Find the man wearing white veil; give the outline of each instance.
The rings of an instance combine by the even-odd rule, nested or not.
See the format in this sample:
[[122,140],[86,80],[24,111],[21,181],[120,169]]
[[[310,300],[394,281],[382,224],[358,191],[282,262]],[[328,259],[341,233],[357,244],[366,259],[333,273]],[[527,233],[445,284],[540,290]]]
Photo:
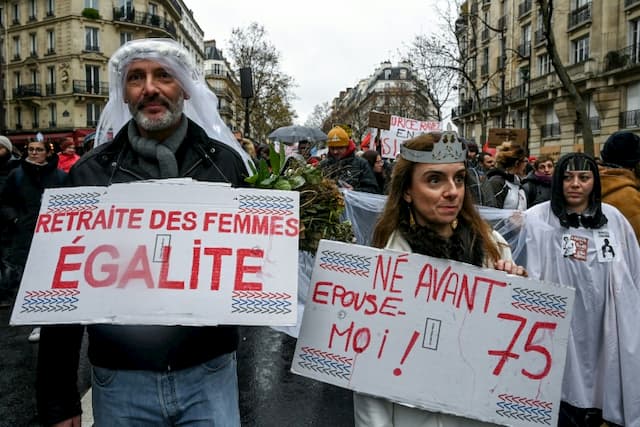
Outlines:
[[[107,186],[111,184],[148,179],[187,177],[202,181],[226,182],[234,186],[242,186],[247,173],[245,153],[218,115],[215,95],[208,89],[185,50],[175,41],[167,39],[143,39],[129,42],[118,49],[109,61],[110,83],[110,98],[98,125],[96,141],[98,146],[75,164],[69,175],[70,186]],[[134,326],[126,325],[89,325],[87,329],[89,340],[89,359],[92,365],[93,416],[97,426],[130,426],[187,425],[240,426],[235,352],[238,344],[237,327]],[[38,410],[43,425],[80,426],[81,408],[76,384],[79,353],[84,327],[80,325],[43,327],[39,346],[37,390]],[[113,140],[107,141],[109,132],[114,134]]]

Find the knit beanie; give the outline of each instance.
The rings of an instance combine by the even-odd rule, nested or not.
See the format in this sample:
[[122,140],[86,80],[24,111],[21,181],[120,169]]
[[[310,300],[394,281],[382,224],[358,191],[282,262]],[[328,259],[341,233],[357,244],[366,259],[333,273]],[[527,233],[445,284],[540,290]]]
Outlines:
[[336,126],[329,131],[327,135],[328,136],[327,141],[327,147],[347,147],[349,144],[349,137],[347,133],[343,128]]
[[5,136],[0,135],[0,146],[2,146],[6,148],[9,152],[12,152],[12,144],[9,139]]
[[640,137],[632,132],[624,131],[612,133],[606,141],[601,151],[601,157],[604,162],[628,168],[634,168],[636,164],[640,162]]

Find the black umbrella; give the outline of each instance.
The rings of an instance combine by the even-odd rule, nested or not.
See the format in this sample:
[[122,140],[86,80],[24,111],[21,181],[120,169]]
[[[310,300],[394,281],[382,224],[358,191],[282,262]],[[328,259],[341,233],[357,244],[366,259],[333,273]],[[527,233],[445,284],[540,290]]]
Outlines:
[[327,135],[318,128],[296,125],[292,125],[288,126],[280,127],[268,135],[269,138],[286,144],[293,144],[302,141],[318,142],[327,140]]

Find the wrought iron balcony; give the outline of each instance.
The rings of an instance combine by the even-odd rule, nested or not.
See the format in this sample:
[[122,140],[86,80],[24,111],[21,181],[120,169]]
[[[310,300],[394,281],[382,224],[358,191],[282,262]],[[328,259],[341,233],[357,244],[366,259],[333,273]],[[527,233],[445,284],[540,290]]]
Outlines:
[[528,84],[524,83],[510,89],[509,92],[508,97],[510,101],[516,101],[524,99],[527,95],[527,85]]
[[134,8],[117,7],[113,9],[113,21],[125,22],[159,28],[169,33],[174,37],[176,37],[177,33],[175,25],[171,22],[163,17],[145,12],[136,12]]
[[636,128],[640,127],[640,110],[631,110],[629,111],[625,111],[620,113],[620,128]]
[[534,43],[537,45],[542,43],[547,40],[546,39],[544,33],[542,29],[539,29],[534,32]]
[[109,86],[107,82],[88,82],[84,80],[73,80],[73,94],[86,94],[108,96],[109,92]]
[[484,76],[488,74],[489,72],[489,64],[487,63],[483,63],[485,64],[481,64],[480,71],[482,76]]
[[609,51],[605,56],[605,71],[610,71],[616,69],[621,68],[640,63],[640,43],[635,45],[632,45],[620,50],[614,51]]
[[42,96],[41,85],[37,84],[29,84],[27,85],[20,85],[16,88],[13,89],[13,94],[14,98],[33,97],[38,97]]
[[[590,126],[593,132],[594,131],[600,131],[601,127],[600,121],[600,117],[599,116],[589,117]],[[577,134],[581,134],[582,132],[582,126],[580,122],[576,120],[575,127],[575,133]]]
[[54,83],[50,83],[45,85],[45,91],[46,95],[55,95],[56,93],[56,84]]
[[532,8],[532,0],[526,0],[518,4],[518,16],[521,17],[530,12]]
[[541,127],[541,134],[542,138],[544,138],[555,137],[560,136],[561,132],[560,123],[554,123],[550,124],[546,124]]
[[568,28],[571,28],[591,20],[591,7],[592,3],[590,2],[582,6],[571,11],[568,18],[569,19],[568,24]]
[[85,45],[85,51],[98,52],[100,51],[100,47],[97,45]]
[[640,0],[625,0],[624,5],[625,8],[629,7],[633,5],[638,4],[640,3]]

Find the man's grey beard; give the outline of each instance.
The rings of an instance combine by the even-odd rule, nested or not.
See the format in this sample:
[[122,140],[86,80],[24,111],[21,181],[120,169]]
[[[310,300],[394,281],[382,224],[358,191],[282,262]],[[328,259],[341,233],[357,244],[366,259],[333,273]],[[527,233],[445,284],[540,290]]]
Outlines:
[[156,119],[152,119],[145,116],[142,110],[138,109],[136,105],[128,104],[130,112],[138,125],[139,126],[146,131],[158,131],[165,130],[178,121],[183,112],[184,104],[184,98],[180,96],[175,104],[168,100],[166,100],[168,105],[167,110],[162,116]]

